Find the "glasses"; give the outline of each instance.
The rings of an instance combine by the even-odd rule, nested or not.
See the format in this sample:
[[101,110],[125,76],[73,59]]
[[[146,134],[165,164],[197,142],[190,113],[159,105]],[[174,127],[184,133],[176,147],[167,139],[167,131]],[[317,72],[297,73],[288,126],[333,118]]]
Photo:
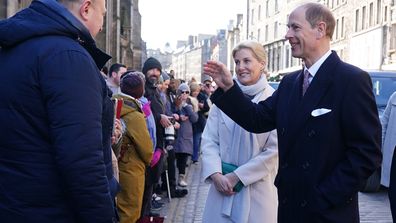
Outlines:
[[187,91],[181,91],[181,94],[189,94],[191,92]]
[[204,85],[208,88],[212,87],[213,86],[209,83],[208,83]]

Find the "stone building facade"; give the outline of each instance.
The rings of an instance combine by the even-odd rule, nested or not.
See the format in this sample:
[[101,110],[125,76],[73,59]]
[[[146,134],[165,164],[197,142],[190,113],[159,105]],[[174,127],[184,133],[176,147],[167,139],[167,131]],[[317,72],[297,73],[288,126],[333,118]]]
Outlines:
[[[141,70],[142,66],[142,60],[145,56],[145,45],[141,37],[141,16],[139,11],[138,2],[140,0],[107,0],[106,3],[107,10],[106,17],[104,21],[103,30],[96,38],[96,42],[99,48],[100,48],[112,56],[112,58],[107,65],[109,66],[113,63],[123,63],[129,68],[137,70]],[[28,7],[32,0],[0,0],[0,19],[8,18],[13,15],[22,8]]]
[[[386,70],[392,69],[396,71],[396,13],[395,0],[315,0],[325,5],[332,11],[336,20],[336,26],[332,41],[331,49],[337,52],[340,57],[345,61],[365,69]],[[301,68],[301,60],[291,57],[291,51],[289,43],[284,38],[287,31],[287,19],[289,14],[295,7],[309,1],[303,0],[249,0],[248,9],[250,18],[249,21],[248,39],[255,39],[262,43],[267,51],[269,60],[268,63],[268,71],[273,75],[282,75]]]

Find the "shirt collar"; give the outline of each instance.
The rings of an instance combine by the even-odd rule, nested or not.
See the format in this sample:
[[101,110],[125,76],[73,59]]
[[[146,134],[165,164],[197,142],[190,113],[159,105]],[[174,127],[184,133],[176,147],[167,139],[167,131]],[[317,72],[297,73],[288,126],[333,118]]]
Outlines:
[[308,70],[312,77],[313,78],[319,69],[326,59],[330,56],[331,52],[331,50],[328,51],[317,61],[308,69],[305,65],[304,67],[304,71],[307,70]]

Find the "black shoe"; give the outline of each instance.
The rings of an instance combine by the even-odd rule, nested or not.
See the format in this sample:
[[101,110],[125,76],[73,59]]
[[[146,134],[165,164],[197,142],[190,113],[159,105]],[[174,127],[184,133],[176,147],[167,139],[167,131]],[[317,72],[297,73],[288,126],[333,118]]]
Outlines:
[[158,213],[151,212],[150,211],[149,216],[154,217],[160,217],[160,214]]
[[171,192],[171,198],[181,198],[187,195],[188,194],[188,190],[186,189],[177,189],[173,192]]
[[164,205],[164,203],[158,201],[152,200],[151,207],[151,211],[157,211],[161,210]]

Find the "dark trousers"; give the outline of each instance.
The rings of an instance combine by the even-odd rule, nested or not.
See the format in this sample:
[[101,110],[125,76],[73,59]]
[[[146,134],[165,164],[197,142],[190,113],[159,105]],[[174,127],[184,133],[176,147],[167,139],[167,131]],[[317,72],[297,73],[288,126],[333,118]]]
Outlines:
[[144,190],[142,208],[141,213],[141,217],[148,216],[150,215],[151,207],[151,203],[154,185],[157,184],[163,170],[164,162],[164,155],[161,155],[160,159],[157,164],[153,167],[150,167],[146,168],[145,188]]
[[185,174],[186,164],[187,166],[187,161],[189,154],[185,153],[176,153],[177,167],[180,175],[181,174]]
[[202,132],[195,132],[193,135],[193,154],[191,159],[193,160],[191,161],[198,161],[199,157],[200,149],[201,138]]
[[[173,148],[172,150],[168,150],[167,164],[168,176],[169,180],[170,188],[171,193],[173,193],[176,188],[176,168],[175,159],[176,159],[175,155],[175,151]],[[167,173],[163,172],[161,178],[162,184],[162,188],[166,188],[166,174]]]
[[[396,222],[396,157],[394,153],[392,160],[390,176],[390,183],[388,193],[390,204],[391,211],[392,215],[393,221]],[[396,146],[395,149],[396,151]]]

